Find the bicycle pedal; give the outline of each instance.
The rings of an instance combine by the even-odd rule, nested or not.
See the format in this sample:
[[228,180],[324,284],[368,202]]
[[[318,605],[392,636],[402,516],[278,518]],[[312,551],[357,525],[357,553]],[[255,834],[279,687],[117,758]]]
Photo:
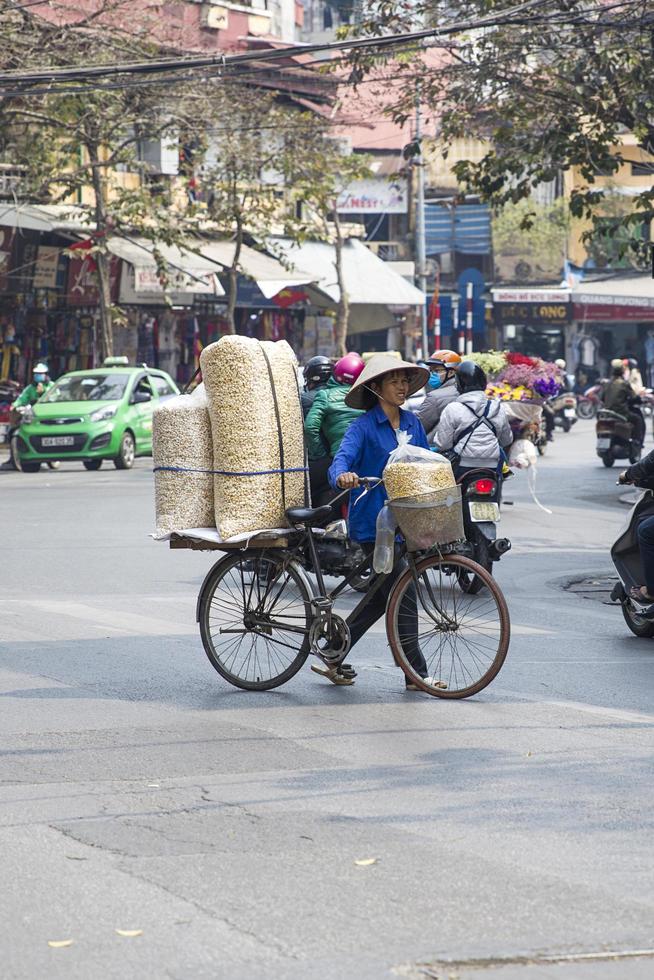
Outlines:
[[311,664],[311,670],[338,686],[348,686],[354,684],[354,677],[350,674],[344,674],[336,667],[330,668],[321,665]]

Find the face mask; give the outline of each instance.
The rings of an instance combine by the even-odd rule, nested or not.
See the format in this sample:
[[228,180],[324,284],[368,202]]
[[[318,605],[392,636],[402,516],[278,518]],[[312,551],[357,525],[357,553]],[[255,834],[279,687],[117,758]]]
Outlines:
[[431,389],[436,389],[442,386],[442,379],[438,373],[434,372],[430,376],[428,384]]
[[43,374],[34,374],[34,379],[36,383],[41,383],[45,381],[45,375]]

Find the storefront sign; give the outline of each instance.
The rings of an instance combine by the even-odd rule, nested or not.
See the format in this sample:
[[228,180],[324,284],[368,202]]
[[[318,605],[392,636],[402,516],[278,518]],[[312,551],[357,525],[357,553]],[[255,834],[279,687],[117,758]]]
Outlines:
[[[74,256],[69,262],[67,292],[67,301],[70,306],[93,306],[99,303],[99,295],[97,275],[94,269],[95,262],[87,258]],[[110,256],[110,298],[112,303],[117,303],[120,277],[120,260],[114,256]]]
[[619,303],[607,302],[607,297],[601,297],[602,302],[573,303],[573,316],[575,320],[590,322],[622,322],[627,321],[634,322],[649,322],[654,321],[654,301],[649,304],[647,299],[638,299],[638,305],[631,305],[629,300],[622,298]]
[[381,177],[354,182],[338,196],[337,209],[339,213],[366,213],[389,214],[403,214],[407,212],[408,204],[408,193],[406,179],[398,178],[391,180]]
[[57,278],[59,259],[61,251],[59,248],[50,246],[39,246],[37,254],[37,259],[35,264],[32,284],[33,288],[48,288],[53,289],[57,287]]
[[499,323],[528,324],[542,323],[547,324],[558,324],[570,322],[572,318],[572,304],[566,301],[514,302],[508,303],[495,301],[493,307],[495,320]]
[[567,303],[570,298],[570,291],[566,289],[529,289],[508,288],[504,289],[491,289],[494,303],[522,303],[537,304]]

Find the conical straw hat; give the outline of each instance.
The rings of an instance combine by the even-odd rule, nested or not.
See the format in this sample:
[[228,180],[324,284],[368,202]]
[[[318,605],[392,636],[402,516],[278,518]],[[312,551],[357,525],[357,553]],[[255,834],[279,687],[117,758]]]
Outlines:
[[346,396],[345,403],[351,408],[360,409],[364,407],[363,401],[365,389],[369,388],[371,382],[390,372],[405,370],[410,374],[409,396],[415,393],[427,383],[430,373],[428,369],[399,359],[392,354],[380,353],[372,356]]

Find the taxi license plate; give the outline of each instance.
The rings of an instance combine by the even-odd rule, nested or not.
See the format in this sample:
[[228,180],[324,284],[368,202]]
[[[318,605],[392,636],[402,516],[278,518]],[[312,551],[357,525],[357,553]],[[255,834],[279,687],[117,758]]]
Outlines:
[[576,416],[576,410],[573,408],[565,408],[564,410],[564,414],[566,418],[575,418]]
[[606,450],[610,448],[611,442],[610,438],[599,438],[597,441],[597,450]]
[[471,501],[469,505],[470,517],[473,522],[487,522],[498,523],[500,519],[500,512],[499,505],[493,502]]
[[74,445],[74,436],[57,436],[55,437],[42,437],[41,444],[44,447],[51,447],[70,446]]

